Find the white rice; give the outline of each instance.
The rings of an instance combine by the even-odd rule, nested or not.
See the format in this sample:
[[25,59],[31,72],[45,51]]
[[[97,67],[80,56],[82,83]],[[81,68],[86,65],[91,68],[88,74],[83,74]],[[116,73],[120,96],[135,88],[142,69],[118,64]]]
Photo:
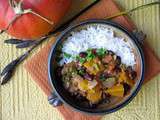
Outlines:
[[109,28],[109,29],[99,26],[91,26],[86,29],[79,32],[72,32],[70,37],[68,37],[66,41],[63,43],[62,52],[63,53],[67,53],[73,56],[73,57],[69,58],[64,58],[64,56],[61,57],[63,57],[60,61],[60,63],[61,67],[64,63],[68,63],[74,61],[75,59],[73,58],[76,56],[81,52],[83,52],[90,48],[104,48],[104,49],[113,51],[116,55],[120,56],[121,58],[122,63],[127,65],[128,66],[134,66],[135,62],[135,58],[133,52],[129,43],[124,41],[124,38],[122,38],[114,36],[114,32],[113,30]]

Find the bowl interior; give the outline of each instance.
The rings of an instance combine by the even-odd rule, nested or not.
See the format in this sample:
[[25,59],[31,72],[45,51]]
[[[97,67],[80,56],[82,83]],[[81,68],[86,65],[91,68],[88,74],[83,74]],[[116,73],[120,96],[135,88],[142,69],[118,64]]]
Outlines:
[[[63,101],[64,102],[68,104],[74,108],[78,109],[78,110],[90,113],[102,113],[111,112],[111,110],[113,110],[119,107],[125,105],[123,104],[128,102],[127,101],[129,102],[134,95],[135,93],[138,89],[142,80],[143,72],[143,65],[142,54],[138,46],[138,45],[134,39],[133,36],[128,33],[123,29],[119,28],[117,25],[113,24],[100,22],[98,23],[90,22],[92,23],[86,23],[78,25],[75,26],[68,29],[59,37],[57,42],[54,47],[51,53],[49,66],[50,68],[49,72],[50,75],[51,83],[56,91],[58,95]],[[79,103],[77,103],[75,99],[69,95],[62,85],[62,81],[57,77],[55,73],[55,69],[57,66],[58,57],[60,52],[60,47],[66,39],[70,36],[71,36],[71,32],[77,32],[82,30],[85,29],[90,26],[94,26],[96,27],[97,25],[102,27],[107,28],[113,29],[113,32],[114,30],[116,36],[124,38],[126,42],[128,42],[133,50],[135,56],[136,64],[134,67],[134,68],[137,73],[136,83],[132,89],[130,93],[123,98],[118,98],[112,97],[111,100],[112,102],[109,104],[101,104],[97,107],[99,108],[87,108]]]

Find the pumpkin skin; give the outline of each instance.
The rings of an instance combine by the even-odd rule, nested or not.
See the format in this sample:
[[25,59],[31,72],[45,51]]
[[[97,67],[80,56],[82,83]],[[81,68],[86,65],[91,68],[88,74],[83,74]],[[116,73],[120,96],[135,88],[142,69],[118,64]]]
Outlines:
[[[29,13],[30,14],[25,14],[20,17],[11,25],[7,31],[10,35],[20,39],[36,39],[42,36],[43,36],[52,30],[58,24],[61,19],[65,14],[68,10],[71,4],[71,0],[23,0],[23,3],[22,8],[25,9],[31,9],[42,16],[53,22],[53,25],[50,24],[45,21],[37,16]],[[8,0],[0,0],[0,28],[1,30],[6,28],[9,23],[13,18],[15,16],[15,12],[13,10],[10,6]],[[15,0],[16,2],[21,1],[19,0]]]

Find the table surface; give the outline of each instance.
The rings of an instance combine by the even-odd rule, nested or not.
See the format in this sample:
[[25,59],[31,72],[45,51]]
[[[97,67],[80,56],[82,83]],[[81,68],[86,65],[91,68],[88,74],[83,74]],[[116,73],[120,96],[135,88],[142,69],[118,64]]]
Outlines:
[[[21,64],[16,71],[15,75],[9,83],[3,86],[0,86],[0,120],[63,120],[63,118],[59,112],[54,108],[48,104],[47,98],[41,90],[35,83],[29,75]],[[144,120],[142,119],[149,120],[160,120],[160,75],[158,75],[149,82],[143,86],[139,93],[135,98],[129,105],[117,112],[103,117],[104,120]],[[139,29],[140,30],[147,34],[147,40],[150,44],[156,54],[160,59],[160,6],[157,5],[146,9],[135,12],[131,15],[131,19],[135,22]],[[4,40],[11,37],[6,34],[2,34],[4,35],[0,35],[0,70],[9,62],[21,54],[26,51],[26,49],[22,50],[18,50],[13,46],[4,44],[3,41]],[[155,0],[115,0],[123,7],[121,8],[129,9],[145,3],[148,3],[152,1],[157,1]],[[72,12],[68,16],[70,17],[76,13],[81,9],[92,2],[94,0],[73,0]],[[35,54],[38,49],[33,53]],[[43,44],[39,49],[43,47]]]

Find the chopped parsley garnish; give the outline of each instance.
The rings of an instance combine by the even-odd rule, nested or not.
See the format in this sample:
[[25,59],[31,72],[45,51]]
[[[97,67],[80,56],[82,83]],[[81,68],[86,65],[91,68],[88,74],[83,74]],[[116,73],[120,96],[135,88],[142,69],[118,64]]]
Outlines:
[[88,60],[86,61],[89,61],[95,58],[95,55],[93,54],[89,54],[91,55],[87,55],[86,59]]
[[106,49],[102,48],[98,49],[96,50],[98,51],[96,51],[99,56],[104,56],[106,53],[107,52]]
[[85,58],[80,58],[79,61],[82,65],[86,60]]
[[79,61],[80,64],[83,64],[86,60],[86,58],[83,58],[78,55],[77,57],[76,55],[76,60]]
[[76,56],[76,60],[78,60],[82,65],[85,61],[89,61],[95,58],[97,54],[99,57],[103,57],[107,52],[104,48],[99,48],[101,49],[97,49],[95,54],[94,52],[93,54],[93,49],[88,49],[86,52],[86,56],[84,57],[79,56],[81,55]]
[[81,75],[84,75],[85,73],[84,69],[81,69],[77,72]]
[[93,49],[88,49],[87,52],[87,56],[86,57],[87,61],[89,61],[96,57],[93,53],[92,50]]
[[106,80],[106,78],[104,74],[101,74],[99,77],[100,80],[102,81]]
[[66,58],[70,58],[72,56],[70,54],[66,53],[64,53],[64,57]]

